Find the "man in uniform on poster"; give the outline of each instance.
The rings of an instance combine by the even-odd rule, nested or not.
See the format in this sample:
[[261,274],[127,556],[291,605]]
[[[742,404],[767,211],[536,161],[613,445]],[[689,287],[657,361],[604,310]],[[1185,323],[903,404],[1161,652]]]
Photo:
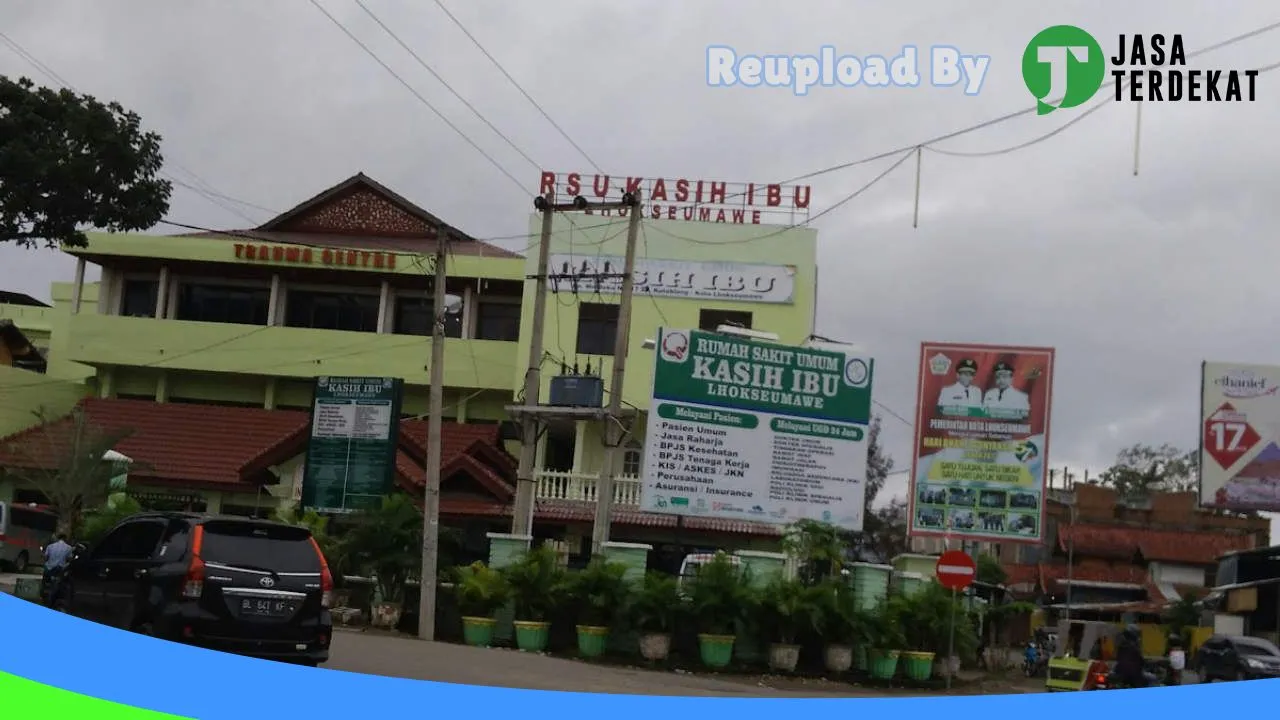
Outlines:
[[978,408],[982,406],[983,393],[981,388],[973,386],[972,383],[977,371],[977,364],[973,359],[965,358],[958,363],[956,372],[957,382],[942,389],[937,402],[937,406],[943,409],[943,413],[958,412],[964,415],[969,408]]
[[1030,414],[1030,408],[1028,395],[1012,386],[1014,372],[1013,368],[1009,363],[1002,361],[995,366],[995,387],[987,391],[983,399],[983,405],[989,410],[997,410],[999,415],[1023,418]]

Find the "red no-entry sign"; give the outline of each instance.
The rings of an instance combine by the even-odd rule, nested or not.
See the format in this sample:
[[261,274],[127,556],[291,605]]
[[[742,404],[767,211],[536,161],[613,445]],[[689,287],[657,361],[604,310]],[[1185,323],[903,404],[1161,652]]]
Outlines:
[[973,559],[966,553],[953,549],[942,554],[937,561],[935,573],[938,581],[943,587],[957,592],[966,589],[976,578],[976,565]]

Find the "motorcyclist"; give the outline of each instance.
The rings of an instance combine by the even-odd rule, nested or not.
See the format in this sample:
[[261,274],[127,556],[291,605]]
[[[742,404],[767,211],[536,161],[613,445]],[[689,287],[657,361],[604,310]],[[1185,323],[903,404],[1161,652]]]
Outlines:
[[1136,688],[1147,687],[1149,683],[1149,678],[1145,671],[1145,660],[1141,645],[1141,631],[1135,624],[1129,624],[1121,634],[1116,646],[1116,661],[1113,671],[1116,678],[1119,682],[1127,686]]
[[1177,633],[1174,633],[1169,636],[1167,645],[1168,649],[1167,654],[1170,671],[1170,684],[1177,685],[1182,685],[1182,673],[1186,667],[1186,655],[1183,645],[1181,636]]

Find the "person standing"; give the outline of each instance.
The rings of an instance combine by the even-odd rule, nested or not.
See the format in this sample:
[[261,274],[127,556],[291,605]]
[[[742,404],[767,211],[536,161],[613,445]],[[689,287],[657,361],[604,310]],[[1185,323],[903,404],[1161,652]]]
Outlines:
[[983,389],[972,384],[978,369],[976,362],[968,357],[958,363],[956,373],[957,382],[943,388],[939,395],[936,405],[941,408],[944,414],[967,414],[968,409],[982,407]]
[[1029,397],[1026,393],[1013,387],[1014,370],[1012,364],[1002,361],[996,364],[994,372],[995,387],[987,390],[983,398],[983,406],[990,410],[998,410],[1003,414],[1008,413],[1024,417],[1030,413]]

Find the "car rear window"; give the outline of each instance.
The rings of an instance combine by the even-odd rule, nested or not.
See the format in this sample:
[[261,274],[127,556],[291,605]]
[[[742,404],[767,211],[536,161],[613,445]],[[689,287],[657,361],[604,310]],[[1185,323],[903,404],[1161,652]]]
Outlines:
[[249,568],[258,568],[279,572],[321,572],[320,560],[311,540],[310,532],[304,528],[246,523],[222,522],[208,522],[203,525],[204,531],[200,554],[207,561]]

